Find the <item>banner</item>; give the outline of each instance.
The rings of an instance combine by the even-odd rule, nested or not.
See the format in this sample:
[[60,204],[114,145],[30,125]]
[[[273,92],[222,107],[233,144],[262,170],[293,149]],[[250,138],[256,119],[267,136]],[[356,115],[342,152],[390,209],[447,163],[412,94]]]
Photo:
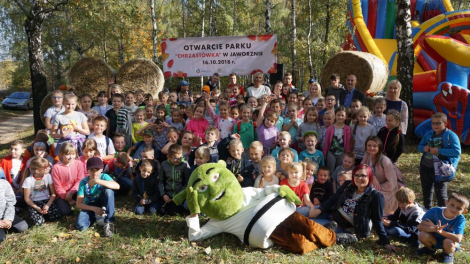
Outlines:
[[212,76],[215,72],[222,76],[227,76],[232,73],[239,75],[246,75],[253,74],[257,72],[270,73],[276,73],[277,66],[276,59],[277,39],[277,35],[260,35],[256,36],[211,37],[197,38],[181,38],[163,39],[161,43],[161,48],[163,59],[163,68],[165,77],[181,77]]

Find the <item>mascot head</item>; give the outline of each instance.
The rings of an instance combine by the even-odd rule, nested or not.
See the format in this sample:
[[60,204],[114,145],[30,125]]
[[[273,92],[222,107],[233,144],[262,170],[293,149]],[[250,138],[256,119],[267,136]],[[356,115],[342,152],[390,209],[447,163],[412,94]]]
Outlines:
[[201,211],[211,218],[222,220],[227,219],[236,214],[242,206],[243,200],[243,194],[242,189],[237,179],[226,167],[226,163],[222,160],[217,163],[210,163],[199,166],[191,175],[188,182],[188,187],[173,198],[174,202],[177,204],[181,204],[186,198],[189,187],[192,187],[193,190],[197,191],[197,202]]

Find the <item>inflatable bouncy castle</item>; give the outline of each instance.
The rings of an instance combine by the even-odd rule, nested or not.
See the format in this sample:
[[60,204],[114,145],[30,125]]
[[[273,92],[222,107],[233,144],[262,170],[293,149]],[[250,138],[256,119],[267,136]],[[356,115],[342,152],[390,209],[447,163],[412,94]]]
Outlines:
[[[431,128],[430,116],[435,112],[444,112],[448,117],[448,127],[458,134],[462,143],[469,145],[470,111],[468,107],[469,100],[470,70],[470,10],[454,11],[450,0],[411,0],[411,10],[415,59],[413,85],[413,110],[416,135],[421,136]],[[396,78],[397,48],[395,23],[396,9],[396,0],[348,0],[348,26],[350,30],[350,34],[344,48],[346,50],[354,50],[371,53],[381,59],[388,65],[391,79]]]

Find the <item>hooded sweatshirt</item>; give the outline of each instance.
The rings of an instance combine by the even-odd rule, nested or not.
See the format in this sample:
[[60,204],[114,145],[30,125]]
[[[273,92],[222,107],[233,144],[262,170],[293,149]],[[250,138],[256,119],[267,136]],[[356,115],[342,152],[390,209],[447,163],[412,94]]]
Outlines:
[[58,197],[64,200],[68,193],[75,193],[78,191],[78,187],[80,182],[85,176],[83,165],[80,161],[74,160],[68,165],[64,165],[61,161],[55,164],[52,169],[52,179],[53,177],[55,191]]

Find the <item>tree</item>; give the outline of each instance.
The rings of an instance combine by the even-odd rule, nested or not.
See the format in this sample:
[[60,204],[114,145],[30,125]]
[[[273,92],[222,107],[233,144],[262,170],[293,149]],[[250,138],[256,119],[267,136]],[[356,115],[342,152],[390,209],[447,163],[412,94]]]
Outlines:
[[266,3],[265,18],[265,26],[266,34],[272,34],[271,21],[271,17],[272,5],[271,0],[266,0],[265,3]]
[[312,26],[312,11],[311,0],[308,0],[308,12],[309,12],[308,29],[307,41],[308,59],[310,76],[312,76],[314,75],[313,70],[312,58],[311,49],[311,44]]
[[14,0],[23,13],[26,18],[24,25],[25,31],[27,35],[28,43],[29,64],[30,68],[33,98],[34,102],[34,124],[35,132],[45,127],[41,119],[40,112],[40,103],[47,94],[47,82],[46,73],[44,67],[44,62],[42,46],[42,27],[44,22],[53,12],[58,11],[61,6],[67,4],[69,0],[53,1],[33,1],[32,5],[27,6],[22,0]]
[[292,67],[293,81],[291,82],[295,83],[296,79],[297,61],[296,38],[297,40],[296,13],[296,9],[295,0],[291,0],[291,6],[292,26]]
[[158,63],[157,46],[157,24],[155,12],[155,0],[150,0],[150,5],[152,21],[152,33],[153,51],[153,61],[156,65]]
[[[395,23],[396,25],[397,44],[398,48],[397,52],[398,56],[397,61],[397,77],[402,85],[401,95],[403,101],[407,103],[409,110],[408,131],[413,131],[413,91],[412,86],[414,63],[414,57],[411,22],[411,0],[397,0],[396,19]],[[407,133],[407,138],[412,140],[414,133]]]

